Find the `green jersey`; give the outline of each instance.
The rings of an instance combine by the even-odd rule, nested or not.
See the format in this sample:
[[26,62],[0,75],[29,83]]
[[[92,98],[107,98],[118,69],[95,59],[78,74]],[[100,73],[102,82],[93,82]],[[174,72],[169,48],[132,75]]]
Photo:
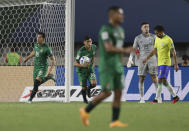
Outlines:
[[95,55],[96,49],[96,45],[92,44],[91,49],[91,50],[86,49],[85,46],[81,47],[78,52],[77,55],[76,60],[79,64],[81,62],[79,62],[81,57],[83,56],[87,56],[90,60],[90,64],[88,68],[81,68],[77,67],[76,72],[84,73],[89,72],[87,73],[93,72],[93,60]]
[[7,54],[8,65],[11,66],[15,66],[19,64],[20,56],[19,54],[15,52],[16,53],[11,53],[13,52]]
[[100,56],[99,71],[102,72],[102,71],[105,72],[119,73],[123,73],[123,69],[121,61],[121,55],[120,53],[116,53],[108,52],[105,50],[104,43],[106,42],[110,42],[117,48],[123,48],[124,43],[124,39],[125,37],[123,28],[119,26],[117,27],[115,27],[110,24],[106,25],[104,25],[101,29],[99,33],[99,37],[100,51]]
[[43,43],[45,44],[39,45],[38,43],[34,43],[34,51],[35,55],[34,60],[34,69],[44,68],[48,68],[48,57],[49,57],[53,56],[52,52],[50,48],[47,44]]

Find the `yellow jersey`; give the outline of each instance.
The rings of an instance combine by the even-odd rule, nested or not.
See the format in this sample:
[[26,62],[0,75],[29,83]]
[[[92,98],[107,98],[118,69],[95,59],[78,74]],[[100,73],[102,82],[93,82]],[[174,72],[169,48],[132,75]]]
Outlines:
[[162,65],[166,65],[171,66],[171,61],[170,52],[172,48],[173,50],[174,46],[173,41],[169,36],[165,35],[165,36],[161,38],[157,37],[156,36],[155,42],[155,46],[153,47],[157,49],[158,62],[158,66]]

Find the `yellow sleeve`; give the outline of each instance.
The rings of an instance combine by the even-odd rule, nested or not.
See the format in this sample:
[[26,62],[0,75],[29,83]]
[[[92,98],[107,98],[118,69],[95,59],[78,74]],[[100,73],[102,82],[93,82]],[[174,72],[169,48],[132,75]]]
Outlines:
[[168,43],[169,49],[170,49],[174,48],[174,44],[172,39],[170,37],[169,40],[169,45]]

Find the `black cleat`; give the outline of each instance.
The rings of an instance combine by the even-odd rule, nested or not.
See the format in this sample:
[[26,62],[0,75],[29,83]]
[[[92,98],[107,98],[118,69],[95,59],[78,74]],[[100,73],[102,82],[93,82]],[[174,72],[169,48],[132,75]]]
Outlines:
[[178,100],[179,102],[179,97],[177,96],[173,98],[172,104],[175,104]]
[[88,100],[87,99],[83,101],[85,102],[83,103],[88,104]]
[[153,101],[148,104],[158,104],[158,100],[154,99]]
[[88,86],[87,93],[87,95],[90,99],[91,95],[91,90]]

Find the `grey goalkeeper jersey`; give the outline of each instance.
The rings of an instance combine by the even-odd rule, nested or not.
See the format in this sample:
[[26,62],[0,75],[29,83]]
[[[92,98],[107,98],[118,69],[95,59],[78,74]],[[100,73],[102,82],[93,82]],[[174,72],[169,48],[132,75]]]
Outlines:
[[[139,63],[141,63],[141,61],[149,55],[154,48],[155,37],[156,37],[155,35],[150,33],[150,35],[149,36],[145,36],[142,34],[139,35],[135,37],[135,38],[134,42],[133,47],[139,49],[140,53],[140,56]],[[157,60],[155,55],[149,59],[149,62],[154,62],[154,64],[157,64]]]

